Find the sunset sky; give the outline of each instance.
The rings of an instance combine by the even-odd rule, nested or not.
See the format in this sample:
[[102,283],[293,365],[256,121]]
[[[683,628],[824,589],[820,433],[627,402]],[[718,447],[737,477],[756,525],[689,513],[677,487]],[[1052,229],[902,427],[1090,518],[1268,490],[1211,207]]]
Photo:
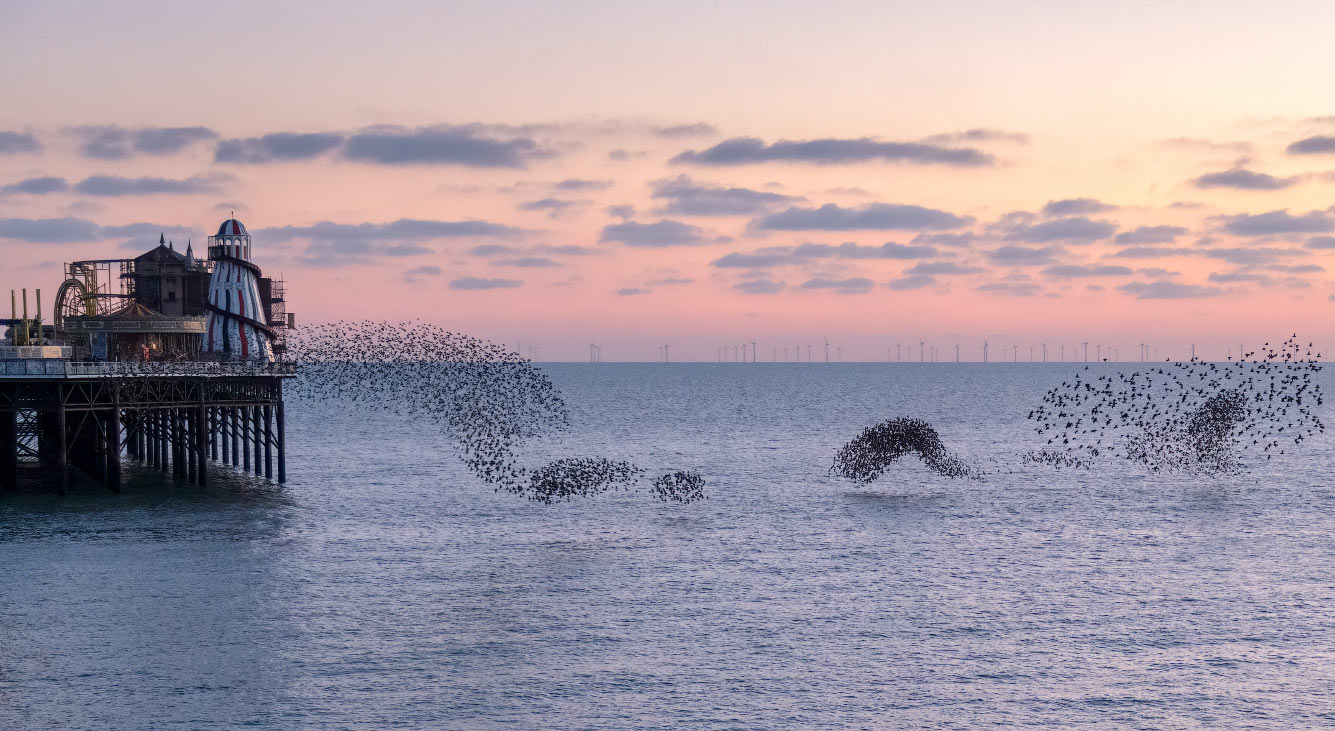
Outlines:
[[420,318],[475,335],[536,348],[540,360],[587,360],[589,341],[601,342],[605,360],[656,360],[660,344],[670,343],[674,360],[715,360],[720,347],[756,340],[762,362],[784,348],[831,340],[848,360],[883,360],[896,343],[936,346],[942,360],[981,360],[981,343],[1027,350],[1047,340],[1051,356],[1086,339],[1136,360],[1139,341],[1154,343],[1159,356],[1185,357],[1190,341],[1208,358],[1294,333],[1326,343],[1335,311],[1335,3],[1063,2],[801,3],[107,3],[7,2],[0,5],[0,287],[57,289],[64,260],[132,256],[166,234],[181,250],[191,238],[197,249],[233,209],[253,234],[256,263],[288,281],[289,307],[301,321]]

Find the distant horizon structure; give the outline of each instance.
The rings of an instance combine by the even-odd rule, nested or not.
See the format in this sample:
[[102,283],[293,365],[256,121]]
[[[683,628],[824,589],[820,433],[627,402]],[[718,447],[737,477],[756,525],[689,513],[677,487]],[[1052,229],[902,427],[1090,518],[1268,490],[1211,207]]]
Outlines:
[[983,344],[983,362],[988,364],[989,360],[989,356],[988,351],[989,345],[986,339]]
[[214,266],[205,307],[206,313],[204,351],[220,355],[227,360],[248,360],[273,361],[273,339],[276,333],[265,321],[268,317],[263,308],[259,290],[260,268],[251,262],[252,240],[242,223],[232,217],[222,222],[215,235],[208,238],[208,257]]
[[1048,363],[1048,356],[1047,345],[1046,341],[1041,342],[1042,350],[1042,358],[1044,363]]
[[1088,349],[1089,341],[1082,341],[1083,349],[1083,362],[1088,362]]
[[955,347],[955,362],[958,363],[960,362],[960,346],[958,342],[956,342]]

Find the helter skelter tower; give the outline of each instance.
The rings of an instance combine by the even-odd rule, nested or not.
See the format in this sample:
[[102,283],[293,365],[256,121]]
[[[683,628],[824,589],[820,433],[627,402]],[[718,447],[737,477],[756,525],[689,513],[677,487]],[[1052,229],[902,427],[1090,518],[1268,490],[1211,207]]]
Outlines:
[[209,238],[208,255],[214,266],[209,289],[204,350],[219,355],[226,360],[249,360],[274,361],[273,344],[274,332],[265,322],[266,317],[257,282],[261,275],[261,269],[251,262],[251,238],[242,224],[233,217],[221,223],[216,235]]

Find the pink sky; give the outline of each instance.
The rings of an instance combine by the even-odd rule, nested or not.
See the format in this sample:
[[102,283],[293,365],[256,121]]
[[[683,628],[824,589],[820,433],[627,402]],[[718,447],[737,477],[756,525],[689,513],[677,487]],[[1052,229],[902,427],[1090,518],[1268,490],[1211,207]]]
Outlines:
[[1207,358],[1296,332],[1326,344],[1335,302],[1335,108],[1325,81],[1335,64],[1335,6],[1323,3],[912,3],[735,4],[488,3],[268,4],[7,3],[0,16],[0,286],[57,289],[62,261],[134,255],[164,231],[178,244],[202,241],[232,209],[254,234],[257,263],[289,280],[289,307],[301,320],[421,318],[498,341],[536,346],[540,359],[580,360],[598,340],[607,360],[652,360],[670,342],[674,360],[714,360],[721,346],[757,341],[762,361],[783,347],[831,340],[848,360],[883,360],[895,344],[925,341],[949,360],[958,341],[964,360],[981,359],[981,347],[1039,345],[1114,344],[1128,360],[1146,340],[1163,356],[1185,357],[1192,340]]

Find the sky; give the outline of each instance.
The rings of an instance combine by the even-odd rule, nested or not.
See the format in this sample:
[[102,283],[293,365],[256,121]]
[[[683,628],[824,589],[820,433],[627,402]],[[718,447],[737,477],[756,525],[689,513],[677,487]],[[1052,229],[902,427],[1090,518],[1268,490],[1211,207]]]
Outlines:
[[178,248],[203,242],[232,211],[253,234],[256,264],[288,282],[288,308],[301,321],[420,319],[508,344],[542,360],[588,360],[590,341],[601,345],[604,360],[657,360],[667,343],[672,359],[713,361],[755,341],[752,358],[781,360],[830,341],[834,360],[883,360],[936,351],[941,361],[999,356],[1072,357],[1080,343],[1136,361],[1145,342],[1157,358],[1218,357],[1293,334],[1335,346],[1335,83],[1334,4],[1313,2],[899,2],[84,3],[19,1],[0,4],[0,287],[57,289],[65,261],[135,256],[165,234]]

